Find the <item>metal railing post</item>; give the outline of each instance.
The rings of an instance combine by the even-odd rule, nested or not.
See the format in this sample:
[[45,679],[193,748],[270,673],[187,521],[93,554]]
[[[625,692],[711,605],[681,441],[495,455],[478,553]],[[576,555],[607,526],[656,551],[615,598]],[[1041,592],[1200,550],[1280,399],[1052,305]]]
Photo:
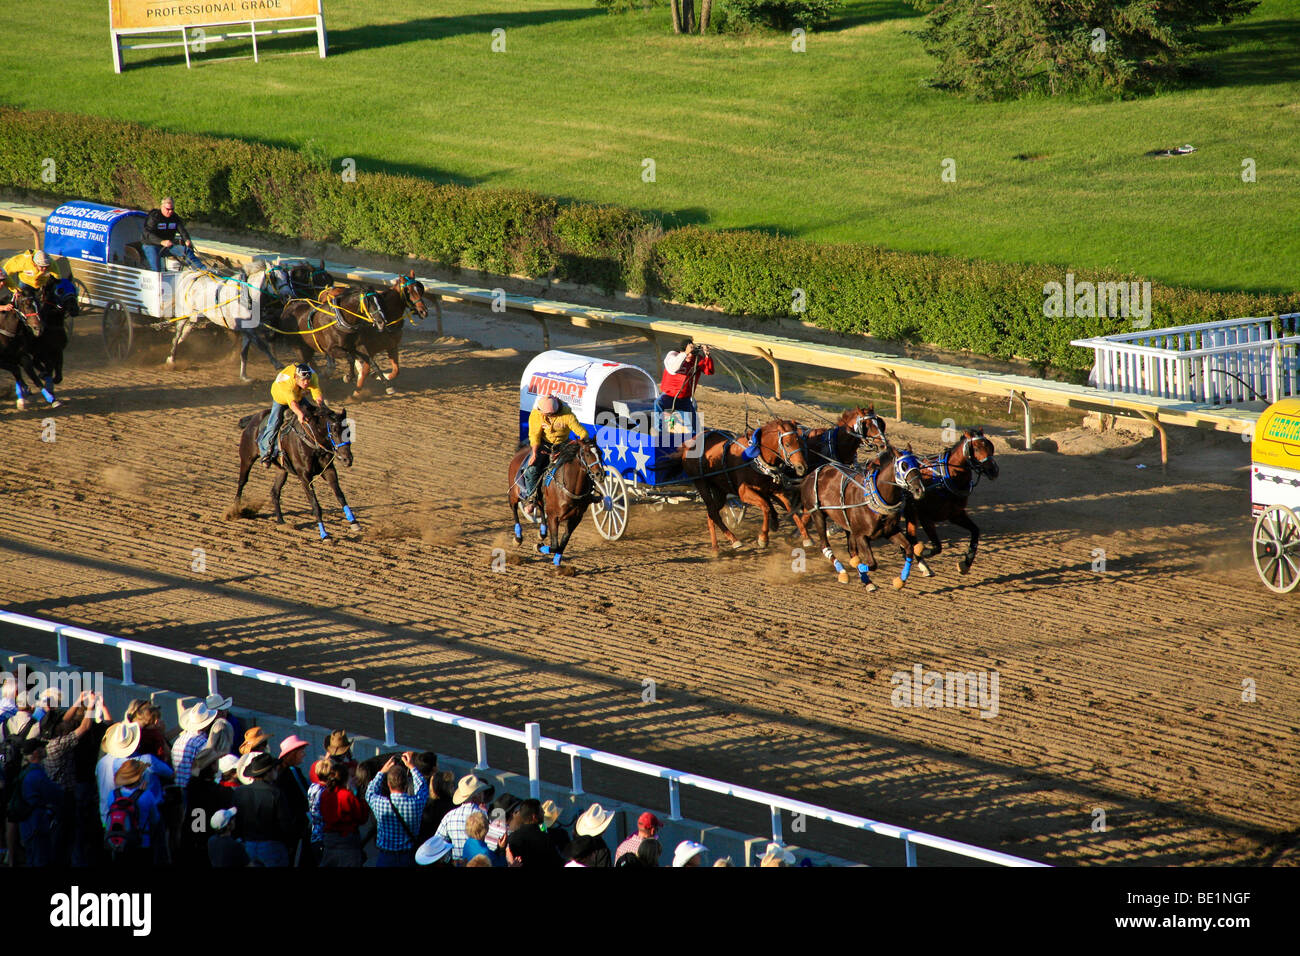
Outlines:
[[904,834],[901,838],[904,843],[905,851],[906,867],[917,867],[916,847],[910,840],[909,835]]
[[129,685],[134,684],[132,662],[130,649],[123,647],[121,650],[122,674],[122,679],[123,683]]
[[296,711],[295,726],[304,726],[307,724],[305,708],[305,694],[303,690],[299,688],[295,688],[295,707]]
[[218,673],[215,668],[207,667],[207,683],[209,695],[218,695]]
[[677,777],[669,778],[669,820],[677,821],[681,819],[680,806],[680,784]]
[[485,770],[489,767],[487,755],[487,735],[481,730],[475,730],[476,758],[475,770]]
[[67,643],[67,639],[63,632],[63,628],[60,626],[55,628],[55,633],[57,640],[57,658],[60,668],[69,668]]
[[525,743],[528,753],[529,790],[531,799],[540,799],[540,770],[539,766],[540,748],[540,723],[530,722],[525,725]]
[[781,811],[778,806],[773,805],[770,807],[771,816],[772,841],[779,844],[783,844],[782,822]]
[[395,736],[395,722],[393,710],[385,709],[384,714],[385,745],[390,747],[396,745]]
[[571,776],[571,794],[580,796],[583,792],[581,758],[576,754],[570,754]]

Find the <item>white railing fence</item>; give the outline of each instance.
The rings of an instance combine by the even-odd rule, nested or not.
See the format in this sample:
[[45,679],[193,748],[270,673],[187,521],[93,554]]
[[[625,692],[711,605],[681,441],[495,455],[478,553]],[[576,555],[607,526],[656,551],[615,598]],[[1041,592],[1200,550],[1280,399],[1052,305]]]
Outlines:
[[1135,332],[1071,341],[1072,345],[1093,349],[1095,356],[1089,384],[1107,390],[1218,406],[1268,402],[1300,394],[1300,313],[1240,319]]
[[117,649],[120,654],[122,683],[133,684],[133,655],[138,655],[196,667],[206,671],[208,694],[218,693],[218,675],[223,673],[286,687],[294,692],[295,724],[307,726],[306,695],[310,693],[383,711],[385,746],[396,746],[394,716],[401,714],[471,731],[475,737],[476,769],[488,770],[487,738],[496,738],[526,747],[531,797],[539,798],[541,782],[539,766],[541,750],[569,756],[572,795],[582,794],[582,761],[589,761],[664,781],[668,786],[669,820],[681,820],[681,788],[691,787],[770,808],[772,840],[782,844],[782,811],[902,841],[907,866],[917,866],[916,847],[922,846],[997,866],[1044,866],[1044,864],[949,839],[837,811],[784,797],[541,736],[539,723],[527,723],[522,731],[435,709],[218,660],[7,611],[0,611],[0,623],[54,635],[57,647],[57,664],[69,668],[68,641],[73,640]]

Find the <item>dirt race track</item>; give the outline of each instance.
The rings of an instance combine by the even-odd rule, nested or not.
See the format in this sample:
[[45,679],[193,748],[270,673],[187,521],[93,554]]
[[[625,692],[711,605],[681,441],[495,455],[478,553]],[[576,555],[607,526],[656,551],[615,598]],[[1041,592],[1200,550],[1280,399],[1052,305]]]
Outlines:
[[[752,517],[742,527],[743,551],[712,558],[699,505],[633,508],[628,536],[608,545],[586,519],[569,550],[576,577],[558,577],[540,558],[524,556],[499,573],[490,567],[494,547],[515,555],[504,499],[504,465],[514,447],[518,378],[530,354],[419,338],[407,348],[400,395],[347,404],[356,422],[355,466],[340,476],[363,530],[349,531],[323,488],[334,544],[319,543],[301,490],[292,479],[283,497],[289,524],[277,529],[267,514],[268,478],[257,465],[247,499],[257,517],[228,518],[236,478],[237,419],[263,405],[270,369],[252,364],[259,382],[241,385],[227,347],[196,338],[178,372],[164,372],[156,343],[117,368],[104,365],[94,315],[85,319],[69,356],[64,409],[0,410],[4,527],[0,532],[0,582],[6,607],[332,683],[354,678],[359,688],[518,726],[536,718],[545,734],[751,785],[1057,864],[1294,864],[1300,815],[1296,746],[1300,717],[1300,595],[1278,599],[1261,585],[1250,562],[1245,444],[1185,436],[1166,476],[1150,443],[1106,441],[1081,428],[1055,435],[1060,452],[1022,451],[995,437],[1003,476],[978,488],[974,513],[986,536],[970,576],[958,576],[954,546],[901,593],[839,584],[815,550],[797,573],[787,521],[767,552],[756,550]],[[918,665],[939,671],[996,669],[1001,683],[997,717],[982,719],[974,709],[902,709],[891,706],[891,675]],[[899,864],[902,850],[891,841],[845,843],[815,827],[806,842]],[[714,424],[740,425],[740,399],[710,389],[703,404]],[[890,423],[891,436],[936,451],[938,430]],[[896,554],[880,550],[882,584],[898,569]],[[657,702],[642,703],[644,679],[656,681]],[[40,441],[45,417],[55,419],[56,441]],[[8,632],[0,646],[25,646],[27,638]],[[193,571],[195,548],[204,549],[205,570]],[[1097,548],[1105,551],[1105,572],[1093,568]],[[344,386],[326,383],[336,408]],[[1258,699],[1242,700],[1248,678]]]

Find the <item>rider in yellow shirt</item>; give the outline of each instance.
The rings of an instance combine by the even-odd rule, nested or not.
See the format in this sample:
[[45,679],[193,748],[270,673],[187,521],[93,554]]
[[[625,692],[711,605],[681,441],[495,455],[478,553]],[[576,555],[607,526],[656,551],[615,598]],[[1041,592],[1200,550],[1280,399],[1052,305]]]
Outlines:
[[50,262],[46,253],[40,250],[28,250],[12,257],[3,263],[3,273],[7,273],[6,283],[11,291],[21,291],[28,295],[36,296],[44,283],[54,276],[50,269]]
[[300,423],[305,423],[305,415],[301,403],[304,395],[308,395],[315,404],[325,407],[325,403],[318,376],[309,364],[301,363],[288,365],[278,373],[271,388],[272,406],[258,438],[259,453],[268,468],[275,464],[278,456],[278,436],[286,407],[293,411]]
[[555,396],[544,396],[539,398],[530,414],[528,431],[531,450],[523,476],[524,489],[522,497],[525,502],[525,510],[531,517],[536,511],[535,497],[539,489],[540,479],[550,459],[552,446],[561,445],[568,441],[570,431],[583,441],[589,438],[589,433],[579,422],[569,406],[561,402]]

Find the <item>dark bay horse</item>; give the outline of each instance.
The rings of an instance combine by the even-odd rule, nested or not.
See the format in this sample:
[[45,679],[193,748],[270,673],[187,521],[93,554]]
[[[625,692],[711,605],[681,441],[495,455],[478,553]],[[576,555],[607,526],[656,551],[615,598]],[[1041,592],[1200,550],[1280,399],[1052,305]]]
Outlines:
[[[603,495],[605,472],[594,439],[570,441],[554,450],[542,479],[544,508],[539,529],[538,553],[552,557],[554,568],[561,568],[563,555],[571,535],[581,521],[589,506]],[[531,451],[530,446],[524,446],[512,457],[508,470],[509,493],[508,498],[514,522],[513,531],[516,544],[522,544],[523,532],[519,512],[521,489],[521,471]],[[548,530],[550,541],[547,545]]]
[[767,547],[770,531],[779,528],[779,519],[773,502],[778,501],[789,511],[807,546],[811,545],[803,516],[795,511],[787,485],[804,475],[808,468],[804,443],[797,424],[788,420],[776,419],[749,433],[747,441],[740,441],[732,432],[708,429],[701,437],[691,440],[684,451],[682,463],[686,475],[691,478],[706,508],[712,549],[718,551],[717,528],[721,527],[732,548],[740,548],[740,542],[722,520],[721,511],[729,495],[735,495],[744,503],[756,506],[762,514],[762,526],[758,539],[758,546]]
[[940,454],[921,461],[921,471],[926,490],[925,500],[916,502],[915,521],[909,521],[908,532],[915,537],[918,523],[932,543],[918,558],[918,570],[928,577],[931,571],[922,559],[939,554],[943,548],[935,530],[938,522],[949,521],[971,533],[968,549],[959,561],[959,573],[968,574],[977,552],[980,531],[967,512],[969,497],[982,474],[994,480],[998,477],[999,469],[992,441],[985,437],[982,429],[966,429],[957,443]]
[[[340,487],[334,461],[340,460],[349,468],[353,462],[349,430],[346,421],[346,409],[336,413],[304,400],[305,424],[300,424],[291,412],[285,414],[279,437],[280,461],[271,488],[273,511],[277,523],[284,524],[280,498],[282,489],[290,473],[299,478],[313,510],[321,540],[329,540],[320,504],[311,485],[317,476],[323,476],[335,495],[348,522],[355,527],[359,524]],[[240,441],[240,469],[233,514],[239,513],[243,491],[253,464],[259,457],[257,437],[269,409],[240,419],[239,426],[243,431]]]
[[43,374],[37,360],[39,353],[38,342],[44,331],[40,302],[20,290],[14,294],[11,309],[0,311],[0,368],[9,371],[15,378],[16,408],[25,409],[28,392],[24,376],[38,389],[51,407],[56,407],[60,404],[49,389],[42,385]]
[[[379,330],[372,326],[363,326],[360,337],[361,345],[370,356],[376,357],[382,352],[388,355],[391,367],[388,380],[394,380],[399,375],[399,348],[406,323],[399,310],[396,315],[386,315],[387,323],[383,329]],[[428,318],[428,311],[424,303],[425,290],[422,284],[415,279],[412,269],[407,276],[399,276],[394,283],[399,292],[410,293],[402,297],[405,304],[422,319]],[[442,312],[440,297],[434,296],[434,303],[439,323],[441,326]]]
[[830,548],[827,537],[827,516],[848,533],[851,563],[855,563],[862,583],[870,591],[877,589],[868,576],[875,564],[870,541],[888,537],[903,551],[903,568],[892,584],[896,589],[903,588],[910,573],[916,544],[915,538],[908,534],[905,512],[909,504],[908,494],[919,501],[925,494],[919,462],[910,449],[901,452],[888,445],[876,464],[865,467],[850,467],[834,463],[820,466],[804,478],[801,488],[802,506],[815,524],[824,554],[834,567],[842,584],[848,581],[847,571]]
[[883,449],[887,443],[885,422],[874,411],[874,404],[865,408],[861,407],[847,409],[832,428],[807,429],[802,432],[812,467],[832,461],[847,465],[856,463],[859,448],[865,443],[869,449]]

